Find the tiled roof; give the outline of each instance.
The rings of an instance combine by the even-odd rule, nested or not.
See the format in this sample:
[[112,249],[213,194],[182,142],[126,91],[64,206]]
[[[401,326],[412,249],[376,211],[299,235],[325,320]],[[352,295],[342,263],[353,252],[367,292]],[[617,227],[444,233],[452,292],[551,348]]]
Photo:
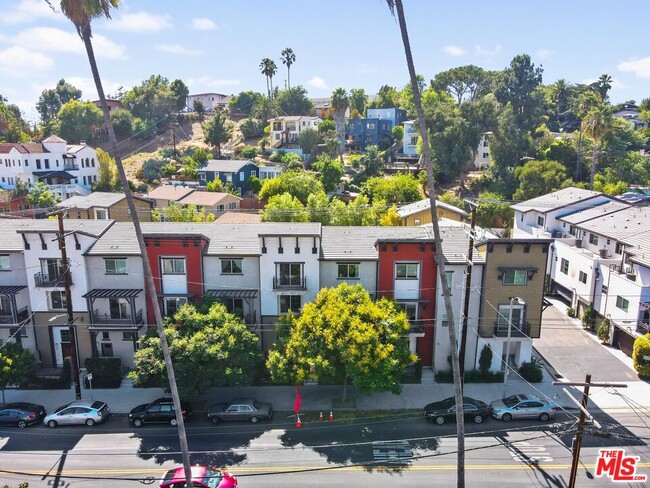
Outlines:
[[246,160],[216,160],[212,159],[202,164],[196,171],[204,171],[227,172],[235,173],[243,167],[249,164],[255,165],[254,161]]
[[198,191],[194,191],[181,199],[179,203],[190,205],[198,205],[200,206],[211,207],[216,205],[223,201],[232,201],[241,200],[241,198],[225,193],[220,192]]
[[631,261],[636,262],[646,267],[650,268],[650,233],[641,234],[636,234],[624,239],[625,247],[625,252],[629,254]]
[[22,237],[17,231],[21,229],[27,229],[34,223],[34,219],[0,219],[0,251],[24,251],[24,245]]
[[56,204],[57,207],[87,209],[93,207],[109,207],[125,199],[125,195],[122,193],[98,192],[94,192],[85,196],[77,195]]
[[227,211],[216,218],[215,223],[220,224],[236,224],[247,223],[245,224],[260,223],[261,221],[261,215],[258,213],[235,211]]
[[[113,224],[113,220],[74,220],[70,219],[65,221],[64,226],[65,233],[76,232],[95,237],[99,237]],[[53,219],[45,219],[41,220],[31,220],[30,225],[18,229],[17,232],[24,233],[57,233],[59,228],[57,220]]]
[[28,154],[49,153],[49,151],[44,147],[42,143],[0,143],[0,153],[9,153],[14,147],[20,154]]
[[163,185],[156,188],[148,193],[147,197],[151,199],[170,200],[177,201],[188,195],[190,193],[194,191],[192,188],[185,187],[177,185]]
[[50,136],[46,138],[41,142],[46,143],[67,143],[67,141],[56,135],[50,135]]
[[430,239],[424,227],[400,227],[358,226],[354,227],[322,226],[321,258],[327,260],[355,259],[362,260],[377,260],[377,252],[374,244],[380,239]]
[[516,204],[511,206],[512,209],[517,211],[526,212],[534,210],[539,212],[544,213],[589,199],[602,195],[602,193],[573,187],[570,187],[522,202]]
[[[445,219],[445,222],[440,222],[439,226],[442,242],[442,248],[445,259],[445,263],[452,264],[466,264],[469,244],[469,226],[465,224],[457,223]],[[485,258],[479,252],[474,252],[472,261],[476,264],[485,262]],[[427,230],[432,239],[433,237],[433,227],[431,223],[421,226]],[[482,229],[477,227],[474,232],[481,234]],[[475,247],[479,241],[475,240]]]
[[595,218],[604,216],[630,207],[630,205],[628,204],[616,201],[611,201],[593,207],[582,210],[580,210],[558,218],[558,220],[574,225],[586,222]]
[[[430,199],[423,199],[423,200],[402,206],[397,211],[398,215],[403,218],[408,216],[419,212],[425,210],[430,209]],[[468,213],[461,209],[452,205],[450,205],[440,201],[436,201],[436,206],[438,207],[457,214],[462,216],[463,218],[468,216]]]
[[86,253],[88,255],[115,255],[119,256],[140,255],[140,251],[135,234],[133,224],[129,222],[115,222],[94,244]]

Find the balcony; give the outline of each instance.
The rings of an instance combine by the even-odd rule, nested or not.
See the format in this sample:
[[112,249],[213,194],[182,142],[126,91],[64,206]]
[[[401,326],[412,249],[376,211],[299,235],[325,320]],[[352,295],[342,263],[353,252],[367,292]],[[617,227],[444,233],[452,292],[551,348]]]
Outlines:
[[422,320],[410,320],[410,325],[409,334],[414,334],[422,336],[424,335],[424,321]]
[[641,321],[640,321],[638,322],[637,323],[636,332],[643,335],[650,333],[650,323]]
[[[525,324],[513,324],[511,330],[511,337],[529,337],[530,333],[530,323],[526,322]],[[499,323],[495,322],[494,337],[507,337],[508,333],[508,324]]]
[[287,277],[281,277],[275,276],[273,279],[273,290],[306,290],[306,277],[299,277],[295,276]]
[[0,317],[0,324],[6,325],[9,324],[19,324],[29,319],[29,313],[27,307],[24,307],[18,311],[17,316],[17,321],[14,321],[14,317],[10,312],[9,314],[3,313]]
[[79,165],[77,164],[71,163],[73,164],[64,164],[63,169],[63,171],[72,171],[79,170]]
[[[42,272],[39,272],[34,275],[35,283],[35,287],[64,287],[64,280],[62,274],[60,273],[51,274]],[[70,285],[73,285],[72,278],[70,275]]]
[[114,325],[118,326],[121,325],[137,325],[143,323],[142,311],[141,309],[136,312],[135,315],[131,315],[122,317],[113,317],[110,313],[106,314],[100,314],[98,310],[94,309],[92,316],[93,324]]

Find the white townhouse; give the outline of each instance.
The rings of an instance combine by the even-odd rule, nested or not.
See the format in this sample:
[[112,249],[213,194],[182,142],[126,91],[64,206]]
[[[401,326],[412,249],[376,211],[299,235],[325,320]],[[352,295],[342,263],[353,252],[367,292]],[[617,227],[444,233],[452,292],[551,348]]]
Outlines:
[[189,111],[194,111],[194,101],[201,102],[206,111],[211,112],[217,109],[221,109],[226,108],[228,102],[232,96],[216,93],[202,93],[198,94],[192,94],[187,96],[186,102],[186,106]]
[[416,127],[414,119],[413,120],[403,122],[403,148],[402,150],[403,154],[411,156],[417,156],[417,144],[419,136],[419,132]]
[[481,136],[473,164],[475,168],[480,170],[485,168],[490,165],[490,151],[489,140],[493,133],[491,132],[484,132]]
[[318,126],[322,121],[321,117],[313,116],[285,116],[268,119],[270,126],[270,138],[272,147],[278,147],[284,144],[295,144],[298,138],[303,131],[307,129],[318,130]]
[[97,181],[99,166],[95,149],[82,142],[78,144],[70,144],[56,135],[51,135],[39,143],[0,143],[0,168],[2,168],[0,179],[0,188],[5,189],[14,189],[18,180],[31,184],[42,182],[49,185],[51,191],[64,200],[76,195],[89,195],[93,183]]

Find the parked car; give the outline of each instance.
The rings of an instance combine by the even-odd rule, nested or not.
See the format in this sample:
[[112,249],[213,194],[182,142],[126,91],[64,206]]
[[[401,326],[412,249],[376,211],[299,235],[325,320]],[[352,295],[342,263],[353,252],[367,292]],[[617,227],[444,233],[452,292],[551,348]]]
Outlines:
[[554,417],[555,413],[554,406],[552,403],[542,400],[534,396],[523,394],[516,394],[503,399],[491,402],[491,406],[492,410],[491,415],[495,418],[508,422],[513,419],[536,418],[544,422]]
[[[172,397],[165,397],[157,399],[150,403],[139,405],[132,409],[127,418],[133,423],[134,427],[140,427],[146,423],[168,423],[173,427],[177,426],[177,420]],[[181,401],[182,412],[183,418],[189,418],[192,413],[191,405],[187,402]]]
[[[454,397],[450,397],[441,401],[428,404],[424,409],[424,414],[428,420],[433,421],[440,425],[444,423],[448,420],[455,421],[456,417],[456,406]],[[463,407],[465,420],[470,420],[478,424],[483,422],[490,414],[490,407],[485,402],[468,397],[463,397],[464,406]]]
[[207,416],[213,423],[218,424],[224,421],[249,421],[254,424],[261,420],[271,420],[273,412],[271,403],[259,402],[251,398],[236,398],[231,401],[226,403],[212,405],[207,412]]
[[20,428],[39,423],[43,420],[46,415],[45,408],[41,405],[23,402],[16,402],[4,405],[0,410],[0,425],[15,425]]
[[[227,472],[214,467],[202,466],[191,466],[192,476],[193,487],[212,488],[236,488],[238,485],[237,479]],[[165,474],[159,485],[162,488],[186,488],[184,468],[181,466],[168,470]]]
[[105,402],[99,401],[92,401],[78,400],[57,408],[54,413],[47,415],[44,419],[44,423],[53,429],[59,425],[84,424],[88,426],[93,426],[97,423],[105,421],[110,414],[109,406]]

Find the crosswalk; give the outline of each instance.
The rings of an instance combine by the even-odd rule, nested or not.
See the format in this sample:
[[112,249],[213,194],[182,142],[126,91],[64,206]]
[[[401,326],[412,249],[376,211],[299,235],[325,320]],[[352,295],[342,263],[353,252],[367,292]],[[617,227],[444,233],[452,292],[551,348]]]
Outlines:
[[411,463],[411,459],[413,456],[413,452],[408,441],[402,440],[397,440],[393,441],[377,441],[372,443],[373,457],[376,462],[383,462],[390,465],[399,466],[409,466]]

